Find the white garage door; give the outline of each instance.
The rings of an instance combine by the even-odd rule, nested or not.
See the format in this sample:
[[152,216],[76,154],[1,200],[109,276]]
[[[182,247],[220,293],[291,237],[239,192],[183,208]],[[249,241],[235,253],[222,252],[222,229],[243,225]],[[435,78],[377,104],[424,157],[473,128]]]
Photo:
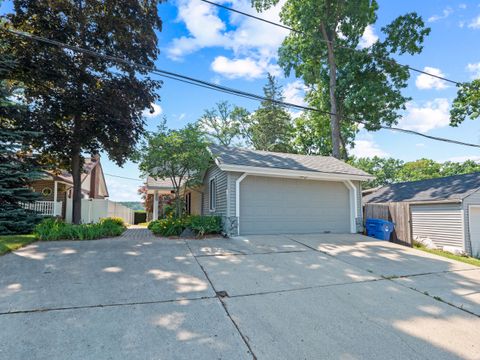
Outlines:
[[241,182],[240,201],[240,234],[245,235],[249,234],[314,233],[328,232],[337,233],[350,233],[350,212],[349,189],[341,182],[321,181],[248,176]]
[[480,207],[475,207],[469,206],[469,224],[470,238],[472,250],[472,255],[476,257],[480,258]]

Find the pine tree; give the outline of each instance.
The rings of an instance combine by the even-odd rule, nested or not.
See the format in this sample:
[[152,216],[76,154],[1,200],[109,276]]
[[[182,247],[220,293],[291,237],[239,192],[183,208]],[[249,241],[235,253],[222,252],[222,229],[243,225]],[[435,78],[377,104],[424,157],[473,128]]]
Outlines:
[[268,74],[268,81],[263,89],[266,100],[262,101],[261,106],[248,119],[244,131],[244,135],[249,143],[257,150],[284,152],[292,151],[292,145],[293,129],[291,115],[285,110],[284,106],[278,103],[284,100],[282,87],[278,83],[274,76]]
[[19,104],[12,100],[12,92],[6,81],[0,79],[0,235],[4,235],[30,232],[35,224],[42,218],[32,211],[24,208],[21,204],[27,204],[33,202],[39,198],[40,194],[33,192],[29,186],[32,181],[37,179],[42,176],[40,169],[32,156],[21,156],[22,152],[22,145],[26,143],[32,136],[37,136],[33,133],[19,130],[14,127],[14,119],[25,115],[22,108]]

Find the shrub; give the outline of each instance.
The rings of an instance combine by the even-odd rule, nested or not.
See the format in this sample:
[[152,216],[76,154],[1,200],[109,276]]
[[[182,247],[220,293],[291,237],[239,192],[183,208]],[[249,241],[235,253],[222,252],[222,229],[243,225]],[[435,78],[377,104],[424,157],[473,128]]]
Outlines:
[[185,223],[184,219],[169,217],[167,218],[153,221],[150,223],[148,228],[156,235],[165,236],[165,237],[172,236],[179,236],[185,228]]
[[222,228],[221,217],[217,216],[190,216],[186,222],[186,226],[192,229],[197,235],[202,236],[206,234],[217,234],[221,232]]
[[161,220],[152,220],[154,221],[150,221],[147,226],[147,227],[150,231],[152,228],[152,227],[156,226],[156,224]]
[[46,241],[61,240],[89,240],[117,236],[121,235],[125,230],[125,226],[122,219],[116,218],[108,218],[102,219],[98,224],[80,224],[82,225],[67,224],[61,220],[50,218],[44,220],[36,226],[34,233],[37,239]]
[[126,227],[125,223],[123,219],[118,217],[111,217],[107,218],[102,218],[99,223],[104,225],[107,224],[115,224],[117,225],[125,228]]

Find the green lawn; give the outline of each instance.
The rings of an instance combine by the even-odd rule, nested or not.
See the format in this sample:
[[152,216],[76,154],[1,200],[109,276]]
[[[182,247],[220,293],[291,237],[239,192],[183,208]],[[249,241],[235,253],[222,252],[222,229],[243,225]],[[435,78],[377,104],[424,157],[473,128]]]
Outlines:
[[12,251],[36,241],[35,235],[31,234],[26,235],[14,235],[0,236],[0,256],[8,252]]
[[480,267],[480,259],[474,258],[472,257],[456,255],[451,253],[440,250],[426,248],[424,245],[418,243],[414,243],[414,248],[430,253],[451,259],[466,263],[471,265],[478,266]]

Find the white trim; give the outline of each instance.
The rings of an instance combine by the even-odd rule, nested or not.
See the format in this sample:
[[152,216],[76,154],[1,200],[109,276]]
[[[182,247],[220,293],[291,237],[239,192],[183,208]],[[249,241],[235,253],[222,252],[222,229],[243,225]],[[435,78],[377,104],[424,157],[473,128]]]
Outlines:
[[354,175],[337,173],[320,172],[299,170],[282,169],[259,167],[257,167],[224,164],[217,164],[220,169],[224,171],[243,172],[253,175],[275,177],[296,177],[304,179],[322,180],[329,181],[354,180],[366,181],[375,179],[375,177],[371,176]]
[[60,214],[57,214],[57,207],[56,205],[58,201],[58,182],[56,181],[54,181],[54,195],[53,202],[54,200],[53,216],[55,217]]
[[358,216],[358,198],[357,189],[355,185],[349,180],[347,180],[343,182],[349,191],[350,203],[350,212],[351,224],[350,228],[352,234],[357,232],[356,219]]
[[158,206],[159,200],[158,195],[158,191],[155,191],[154,194],[153,211],[153,216],[152,220],[158,220]]
[[237,219],[237,235],[240,235],[240,184],[243,180],[243,179],[250,174],[247,173],[243,173],[236,181],[235,185],[236,193],[235,192],[236,198],[236,207],[235,212]]
[[[216,211],[217,199],[217,188],[216,177],[211,177],[213,178],[210,178],[208,183],[209,201],[209,212],[214,212]],[[212,195],[214,196],[215,203],[214,205],[216,206],[212,206]],[[215,190],[216,191],[212,192],[212,182],[213,182]]]

